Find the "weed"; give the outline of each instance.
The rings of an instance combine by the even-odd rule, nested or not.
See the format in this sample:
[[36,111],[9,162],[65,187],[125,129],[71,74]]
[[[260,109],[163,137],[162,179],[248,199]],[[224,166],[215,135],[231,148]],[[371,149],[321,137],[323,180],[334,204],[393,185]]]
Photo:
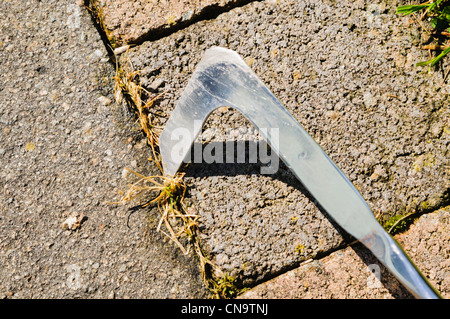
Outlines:
[[399,6],[397,9],[397,14],[408,15],[420,12],[423,12],[418,20],[419,23],[425,20],[429,22],[431,30],[427,33],[439,43],[436,44],[423,46],[424,49],[437,51],[441,51],[437,56],[429,60],[417,63],[416,66],[424,66],[428,65],[430,70],[435,65],[450,52],[450,44],[449,40],[450,34],[450,0],[438,0],[434,1],[428,1],[420,4]]
[[[179,247],[184,254],[188,254],[192,251],[199,261],[202,279],[215,298],[231,298],[243,291],[235,286],[235,279],[224,273],[209,259],[201,246],[199,238],[198,215],[189,212],[184,202],[187,187],[183,180],[184,174],[178,174],[174,177],[154,176],[145,176],[127,168],[132,173],[138,177],[138,181],[130,185],[128,189],[119,201],[112,204],[122,204],[142,198],[147,202],[139,207],[146,207],[153,204],[158,206],[160,214],[160,218],[156,229],[165,235]],[[187,244],[182,245],[182,237]]]
[[[115,89],[114,87],[116,103],[120,104],[124,97],[136,112],[140,127],[147,137],[148,143],[151,148],[153,156],[152,159],[155,163],[160,171],[162,172],[162,168],[160,164],[158,148],[158,138],[161,128],[154,125],[149,110],[153,104],[157,99],[161,98],[164,93],[156,96],[152,96],[151,93],[146,90],[140,85],[136,84],[138,75],[139,75],[140,71],[134,71],[131,62],[127,62],[131,65],[127,68],[123,68],[116,67],[116,74],[114,78],[115,82]],[[142,98],[144,94],[150,98],[144,102]]]
[[135,71],[131,62],[127,56],[128,52],[121,52],[126,56],[120,60],[128,64],[119,67],[116,57],[115,94],[116,103],[120,104],[125,101],[136,113],[140,127],[146,136],[152,152],[150,160],[154,162],[162,175],[146,176],[126,168],[138,178],[137,182],[131,184],[121,198],[116,204],[124,204],[139,199],[144,199],[145,203],[139,207],[146,207],[150,205],[157,205],[160,213],[160,218],[157,224],[157,231],[161,232],[177,245],[184,254],[194,253],[199,261],[202,278],[206,286],[213,294],[214,298],[231,298],[237,295],[241,290],[236,287],[234,278],[222,272],[207,256],[206,252],[202,249],[199,238],[198,215],[190,213],[185,202],[185,196],[187,187],[183,180],[184,174],[179,173],[172,177],[162,176],[163,173],[159,151],[159,135],[162,130],[154,124],[154,118],[150,110],[154,102],[163,95],[155,96],[139,85],[139,71]]
[[220,277],[214,284],[214,289],[215,294],[218,298],[227,299],[236,297],[239,294],[243,292],[244,291],[236,287],[235,282],[235,278],[225,274]]

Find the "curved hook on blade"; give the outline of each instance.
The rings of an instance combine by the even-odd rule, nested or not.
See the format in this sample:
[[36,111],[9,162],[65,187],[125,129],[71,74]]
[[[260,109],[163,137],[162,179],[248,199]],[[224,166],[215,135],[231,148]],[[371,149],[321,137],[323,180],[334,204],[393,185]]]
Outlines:
[[286,110],[250,69],[236,52],[222,48],[215,47],[206,51],[202,59],[179,100],[175,109],[171,115],[160,137],[160,150],[165,174],[173,176],[178,170],[195,140],[200,133],[203,125],[212,111],[220,107],[226,106],[234,108],[241,112],[255,127],[259,129],[264,139],[271,145],[273,150],[277,151],[277,141],[273,141],[261,128],[269,128],[278,123],[271,123],[272,116],[279,116],[280,112],[284,113],[288,123],[291,116]]
[[[215,47],[206,51],[164,128],[159,141],[164,173],[173,176],[178,170],[200,132],[203,124],[214,109],[225,106],[232,107],[238,110],[259,130],[261,135],[302,183],[309,192],[320,204],[344,229],[357,238],[362,238],[373,230],[372,224],[369,228],[360,225],[367,225],[367,218],[375,219],[367,204],[352,184],[320,147],[259,79],[239,55],[235,52],[224,48]],[[278,129],[279,140],[274,140],[267,129]]]

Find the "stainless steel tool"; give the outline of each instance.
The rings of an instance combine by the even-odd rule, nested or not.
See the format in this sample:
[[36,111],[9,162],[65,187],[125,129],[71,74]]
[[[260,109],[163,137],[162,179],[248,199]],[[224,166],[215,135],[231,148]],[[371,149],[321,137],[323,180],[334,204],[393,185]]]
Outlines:
[[202,125],[214,109],[225,106],[232,107],[239,111],[257,128],[279,128],[279,142],[275,144],[267,130],[260,130],[261,135],[302,183],[309,192],[335,221],[346,231],[365,245],[399,280],[416,298],[440,298],[439,294],[428,282],[393,238],[378,223],[366,202],[352,184],[321,148],[259,79],[238,54],[228,49],[215,47],[207,50],[179,100],[160,137],[159,141],[164,173],[172,176],[177,172],[195,140],[201,131]]

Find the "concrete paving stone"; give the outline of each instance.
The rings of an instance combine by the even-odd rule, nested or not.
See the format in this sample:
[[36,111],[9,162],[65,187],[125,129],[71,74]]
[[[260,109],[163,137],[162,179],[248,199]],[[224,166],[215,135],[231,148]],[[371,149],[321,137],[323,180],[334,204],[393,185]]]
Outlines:
[[[124,166],[150,173],[153,169],[147,160],[150,154],[147,148],[140,147],[142,136],[129,114],[112,103],[114,66],[109,63],[105,47],[88,11],[74,1],[64,0],[0,1],[0,255],[0,298],[195,298],[207,296],[196,261],[182,255],[149,226],[150,218],[144,213],[136,213],[130,217],[129,229],[127,225],[128,208],[106,203],[119,199],[119,193],[133,179],[122,179]],[[71,216],[77,217],[76,225],[66,230],[61,226]]]
[[[431,211],[448,203],[449,176],[448,161],[449,130],[448,85],[443,85],[443,70],[414,67],[415,63],[429,58],[418,46],[421,35],[411,18],[395,15],[396,1],[320,1],[316,0],[294,1],[280,0],[255,2],[219,15],[215,20],[201,21],[161,39],[144,43],[131,49],[128,55],[121,55],[121,66],[142,70],[139,83],[148,89],[158,79],[162,81],[155,93],[165,92],[164,99],[154,106],[157,114],[156,124],[163,126],[206,49],[213,46],[227,47],[238,52],[262,80],[351,180],[366,200],[379,220],[386,220],[399,213]],[[190,187],[189,196],[193,207],[200,216],[204,245],[217,264],[245,285],[251,285],[298,266],[301,262],[339,248],[349,238],[308,197],[302,186],[281,162],[277,173],[270,175],[260,174],[261,164],[203,164],[190,164],[185,171]],[[248,121],[236,112],[225,108],[212,113],[205,128],[204,142],[223,142],[225,133],[231,130],[234,140],[252,140],[256,135]],[[450,67],[446,61],[442,68]]]
[[140,0],[93,0],[92,2],[98,13],[102,26],[111,42],[116,46],[133,43],[137,43],[141,42],[147,38],[166,33],[171,30],[178,29],[191,23],[202,17],[208,17],[235,6],[250,2],[250,0],[192,0],[188,1],[182,0],[148,0],[144,1]]
[[[351,298],[374,299],[413,298],[401,284],[360,243],[335,252],[324,258],[308,262],[297,268],[259,285],[244,293],[238,298],[247,299],[281,299],[308,298],[343,299]],[[449,234],[450,228],[450,208],[446,207],[435,212],[422,216],[404,233],[395,237],[402,245],[416,265],[445,299],[450,296],[450,238]]]

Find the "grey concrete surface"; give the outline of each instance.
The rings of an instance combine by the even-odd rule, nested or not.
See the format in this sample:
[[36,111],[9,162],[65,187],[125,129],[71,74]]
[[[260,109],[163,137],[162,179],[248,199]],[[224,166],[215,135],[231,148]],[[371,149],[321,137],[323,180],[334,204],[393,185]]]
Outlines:
[[[143,70],[140,80],[142,85],[150,89],[155,80],[163,84],[155,92],[166,92],[165,97],[154,109],[163,115],[157,118],[163,126],[205,49],[214,46],[227,47],[238,52],[262,80],[330,156],[355,185],[369,204],[380,222],[400,213],[431,211],[448,203],[449,176],[448,163],[449,130],[448,85],[442,85],[444,71],[437,69],[428,74],[427,69],[415,67],[415,63],[428,57],[418,46],[421,35],[410,19],[395,15],[396,2],[372,1],[268,1],[256,2],[220,15],[214,20],[199,22],[160,40],[143,43],[121,57],[123,65],[133,65],[135,70]],[[260,175],[260,165],[217,165],[204,163],[190,165],[185,169],[194,208],[200,216],[205,246],[217,264],[245,285],[251,285],[298,266],[301,262],[339,248],[348,238],[306,195],[301,185],[283,165],[274,175]],[[241,131],[233,139],[247,140],[246,129],[252,126],[239,114],[230,110],[222,109],[212,114],[206,126],[207,131],[217,127],[223,132],[232,129]],[[223,134],[214,133],[204,136],[204,142],[222,142]]]
[[[182,255],[148,226],[148,217],[145,212],[132,214],[127,228],[128,208],[105,203],[118,199],[118,193],[128,181],[122,177],[124,166],[147,172],[152,170],[147,159],[150,153],[145,145],[132,117],[112,102],[114,67],[109,63],[105,46],[87,11],[73,1],[31,0],[27,1],[1,1],[0,6],[0,261],[0,298],[192,298],[206,296],[196,260]],[[84,218],[80,226],[73,230],[64,230],[62,224],[72,214],[83,214]]]

